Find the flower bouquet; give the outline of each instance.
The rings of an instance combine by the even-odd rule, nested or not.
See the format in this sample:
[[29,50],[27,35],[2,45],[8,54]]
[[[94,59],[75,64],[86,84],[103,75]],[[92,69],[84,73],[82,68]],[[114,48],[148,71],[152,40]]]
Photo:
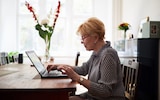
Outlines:
[[129,30],[130,26],[130,24],[126,23],[121,23],[118,27],[119,30],[124,30],[124,40],[126,37],[126,31]]
[[[25,4],[29,11],[32,13],[33,17],[37,24],[35,25],[35,29],[39,32],[39,36],[45,41],[46,46],[45,50],[45,54],[46,62],[49,58],[49,54],[50,46],[51,37],[53,33],[55,25],[56,25],[56,22],[60,12],[60,8],[61,4],[59,0],[58,2],[58,5],[56,9],[56,11],[54,15],[52,13],[52,8],[50,12],[50,13],[47,18],[42,20],[41,23],[39,21],[37,15],[36,15],[33,7],[26,1]],[[50,23],[51,22],[53,23]]]

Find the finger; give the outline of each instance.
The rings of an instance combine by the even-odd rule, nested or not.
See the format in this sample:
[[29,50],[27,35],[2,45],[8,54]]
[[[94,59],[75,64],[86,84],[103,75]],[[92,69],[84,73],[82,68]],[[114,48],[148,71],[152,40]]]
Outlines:
[[55,70],[55,68],[56,70],[55,65],[48,65],[47,68],[48,72],[52,71],[50,70]]
[[51,67],[47,67],[48,74],[51,70]]
[[47,69],[48,69],[53,65],[47,65]]
[[50,69],[51,65],[48,65],[47,68],[48,72]]
[[59,70],[64,69],[66,68],[62,65],[61,65],[57,66],[58,71]]
[[70,68],[71,67],[65,67],[65,71],[69,72]]
[[65,70],[61,69],[63,70],[59,70],[64,74],[67,74]]
[[68,76],[71,72],[72,72],[70,67],[64,67],[64,69],[63,69]]
[[58,66],[57,69],[58,70],[62,72],[63,74],[67,74],[66,73],[65,67],[61,65],[62,66]]

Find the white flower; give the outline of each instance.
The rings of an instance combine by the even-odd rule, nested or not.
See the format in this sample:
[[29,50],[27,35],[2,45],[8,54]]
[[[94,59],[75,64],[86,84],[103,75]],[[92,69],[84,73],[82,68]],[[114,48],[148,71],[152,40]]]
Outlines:
[[49,24],[49,20],[48,19],[44,19],[41,21],[41,25],[47,24],[48,25]]

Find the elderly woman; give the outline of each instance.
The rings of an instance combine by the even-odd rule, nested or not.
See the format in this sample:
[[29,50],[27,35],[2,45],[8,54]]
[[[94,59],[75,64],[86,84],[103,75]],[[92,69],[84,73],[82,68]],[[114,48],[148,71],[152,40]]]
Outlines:
[[[124,88],[122,78],[122,74],[120,61],[116,51],[110,46],[110,42],[108,41],[104,41],[105,31],[105,27],[102,21],[94,17],[92,17],[87,20],[87,21],[80,25],[77,31],[77,33],[82,36],[81,37],[82,41],[81,42],[88,51],[93,51],[93,52],[88,61],[84,63],[80,67],[76,67],[68,65],[61,64],[57,65],[48,65],[47,70],[48,68],[48,71],[52,70],[56,68],[60,70],[63,70],[72,80],[76,81],[88,89],[88,90],[89,91],[79,95],[73,96],[70,97],[70,100],[125,100],[124,95]],[[86,76],[84,75],[88,75],[88,79],[81,77],[81,75]]]

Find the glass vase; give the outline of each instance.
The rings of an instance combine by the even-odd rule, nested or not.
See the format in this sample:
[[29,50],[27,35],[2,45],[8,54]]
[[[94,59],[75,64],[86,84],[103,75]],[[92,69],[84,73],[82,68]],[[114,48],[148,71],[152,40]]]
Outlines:
[[50,57],[50,38],[49,40],[47,36],[46,35],[45,46],[45,57],[44,61],[47,62],[48,62],[48,61]]
[[128,31],[124,30],[124,40],[126,40],[126,32]]

